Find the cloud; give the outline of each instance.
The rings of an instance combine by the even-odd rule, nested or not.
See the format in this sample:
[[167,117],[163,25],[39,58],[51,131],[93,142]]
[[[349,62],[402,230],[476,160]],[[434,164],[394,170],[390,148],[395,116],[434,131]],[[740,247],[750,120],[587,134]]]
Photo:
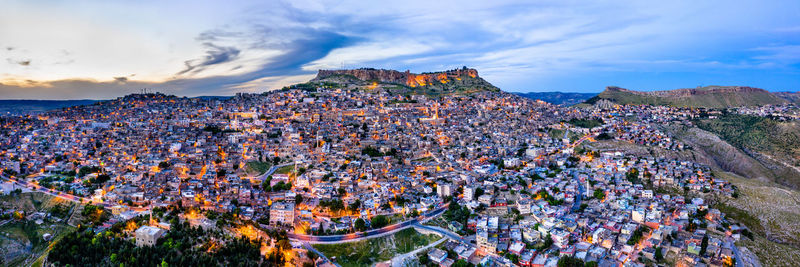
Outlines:
[[[265,83],[253,82],[266,77],[280,76],[282,81],[297,81],[297,78],[285,78],[297,76],[307,77],[311,72],[302,70],[302,66],[324,57],[334,49],[347,46],[359,40],[330,31],[313,29],[305,29],[303,38],[262,47],[261,49],[282,49],[279,55],[267,58],[264,62],[251,71],[236,75],[219,75],[201,78],[188,78],[171,80],[163,83],[161,87],[180,88],[180,93],[188,95],[217,94],[224,92],[232,94],[235,90],[245,88],[249,91],[259,90],[263,91],[277,88],[287,84]],[[273,31],[262,31],[254,34],[269,34]],[[266,85],[274,86],[276,87],[260,87]]]
[[[203,59],[195,60],[188,60],[184,62],[186,68],[175,75],[181,75],[189,72],[196,73],[203,71],[205,67],[235,60],[239,55],[241,51],[234,47],[224,47],[215,45],[209,42],[203,43],[203,45],[208,48],[206,55]],[[198,63],[193,63],[198,61]]]
[[8,58],[6,60],[9,64],[13,64],[26,67],[31,65],[32,60],[28,59],[24,59],[24,60]]
[[[112,14],[126,14],[139,7],[117,1],[92,12],[32,4],[26,12],[0,13],[0,23],[21,20],[26,29],[0,28],[0,39],[16,41],[3,44],[12,60],[0,73],[5,88],[19,87],[21,92],[2,96],[25,94],[48,97],[78,94],[82,85],[88,95],[120,95],[142,86],[180,95],[209,95],[232,94],[239,91],[255,92],[276,88],[311,77],[317,68],[376,67],[423,72],[466,66],[478,68],[482,76],[505,90],[599,90],[608,84],[663,84],[684,82],[689,85],[715,78],[736,83],[757,80],[735,79],[748,71],[759,72],[769,86],[798,85],[798,60],[800,36],[796,34],[800,20],[791,10],[797,10],[799,3],[774,2],[730,4],[719,0],[648,3],[632,0],[591,2],[544,0],[533,3],[513,1],[407,1],[376,4],[362,1],[297,0],[236,2],[229,5],[197,4],[191,16],[181,17],[170,11],[185,9],[185,3],[159,5],[148,7],[162,12],[141,12],[167,15],[148,15],[143,22],[132,23]],[[61,23],[53,26],[37,18],[54,13]],[[37,62],[32,66],[18,64],[20,58]],[[59,40],[57,49],[43,40]],[[83,24],[87,17],[103,23]],[[139,73],[137,77],[128,76],[116,77],[121,73]],[[657,77],[645,82],[641,77]]]

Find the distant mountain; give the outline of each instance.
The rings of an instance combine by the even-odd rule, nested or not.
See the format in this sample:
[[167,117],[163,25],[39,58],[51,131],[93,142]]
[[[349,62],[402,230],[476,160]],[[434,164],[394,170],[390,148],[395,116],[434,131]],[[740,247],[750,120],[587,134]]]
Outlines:
[[345,70],[320,70],[315,78],[309,82],[316,83],[333,83],[349,87],[370,90],[384,90],[391,93],[404,94],[440,95],[455,94],[466,94],[483,91],[501,91],[496,87],[478,76],[477,69],[465,68],[436,72],[416,74],[408,71],[403,72],[392,70],[365,68]]
[[596,96],[598,93],[582,93],[560,92],[531,92],[525,93],[517,92],[516,94],[527,98],[540,100],[556,105],[572,105],[580,103],[585,101],[592,97]]
[[700,87],[692,89],[681,89],[649,92],[635,91],[617,87],[611,86],[596,96],[589,99],[584,103],[593,104],[608,102],[619,104],[642,104],[684,107],[725,108],[731,107],[746,106],[759,106],[771,104],[781,104],[788,103],[789,101],[777,95],[762,89],[758,88],[738,86],[714,86]]
[[800,92],[776,92],[774,94],[784,99],[788,100],[788,101],[796,104],[800,104]]
[[226,100],[234,97],[232,96],[199,96],[195,97],[192,98],[194,98],[204,100]]
[[85,105],[89,105],[97,102],[100,100],[0,100],[0,115],[11,115],[34,114],[67,107]]

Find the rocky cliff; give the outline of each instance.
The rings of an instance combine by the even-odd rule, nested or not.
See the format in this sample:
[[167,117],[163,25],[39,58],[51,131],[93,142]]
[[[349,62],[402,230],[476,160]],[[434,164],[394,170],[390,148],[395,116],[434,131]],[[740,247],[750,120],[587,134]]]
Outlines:
[[478,76],[478,71],[474,69],[465,67],[460,69],[456,69],[438,72],[424,73],[416,74],[409,71],[402,72],[394,70],[378,69],[367,68],[343,70],[320,70],[312,82],[328,81],[331,82],[344,83],[375,87],[379,84],[396,85],[411,89],[411,91],[428,94],[431,93],[435,94],[439,93],[456,92],[469,92],[486,90],[493,91],[499,91],[499,89]]

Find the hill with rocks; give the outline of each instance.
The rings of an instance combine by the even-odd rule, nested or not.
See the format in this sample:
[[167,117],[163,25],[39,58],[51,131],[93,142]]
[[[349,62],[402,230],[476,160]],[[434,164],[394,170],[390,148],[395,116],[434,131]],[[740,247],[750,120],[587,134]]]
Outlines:
[[760,106],[774,104],[785,104],[790,102],[787,99],[763,89],[743,86],[710,86],[687,89],[681,89],[645,92],[631,90],[613,86],[609,86],[602,92],[596,96],[589,99],[584,103],[592,104],[603,103],[607,101],[616,104],[651,105],[658,105],[680,107],[717,108],[725,108],[747,106]]
[[348,87],[376,91],[384,90],[391,93],[404,94],[440,95],[457,94],[467,94],[484,91],[499,91],[501,90],[480,77],[475,69],[463,67],[463,68],[444,71],[423,73],[412,73],[408,71],[402,72],[393,70],[366,68],[342,70],[319,70],[317,76],[309,83],[331,83]]

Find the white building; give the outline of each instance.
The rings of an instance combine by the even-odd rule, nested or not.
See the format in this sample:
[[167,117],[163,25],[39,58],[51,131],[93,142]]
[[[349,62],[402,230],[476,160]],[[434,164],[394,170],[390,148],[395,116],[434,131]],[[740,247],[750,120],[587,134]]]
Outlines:
[[516,158],[505,158],[503,162],[505,167],[509,167],[511,168],[519,166],[521,162],[520,159],[515,157]]
[[437,195],[441,196],[439,197],[444,197],[452,195],[451,189],[451,185],[449,184],[438,184],[437,187]]
[[137,246],[154,246],[159,238],[163,236],[166,232],[162,229],[155,227],[145,225],[141,227],[135,231],[135,242]]
[[646,214],[645,210],[641,209],[633,209],[631,213],[631,219],[636,222],[642,223],[644,221]]
[[474,198],[475,188],[471,187],[464,187],[463,195],[464,199],[469,200],[473,200]]

